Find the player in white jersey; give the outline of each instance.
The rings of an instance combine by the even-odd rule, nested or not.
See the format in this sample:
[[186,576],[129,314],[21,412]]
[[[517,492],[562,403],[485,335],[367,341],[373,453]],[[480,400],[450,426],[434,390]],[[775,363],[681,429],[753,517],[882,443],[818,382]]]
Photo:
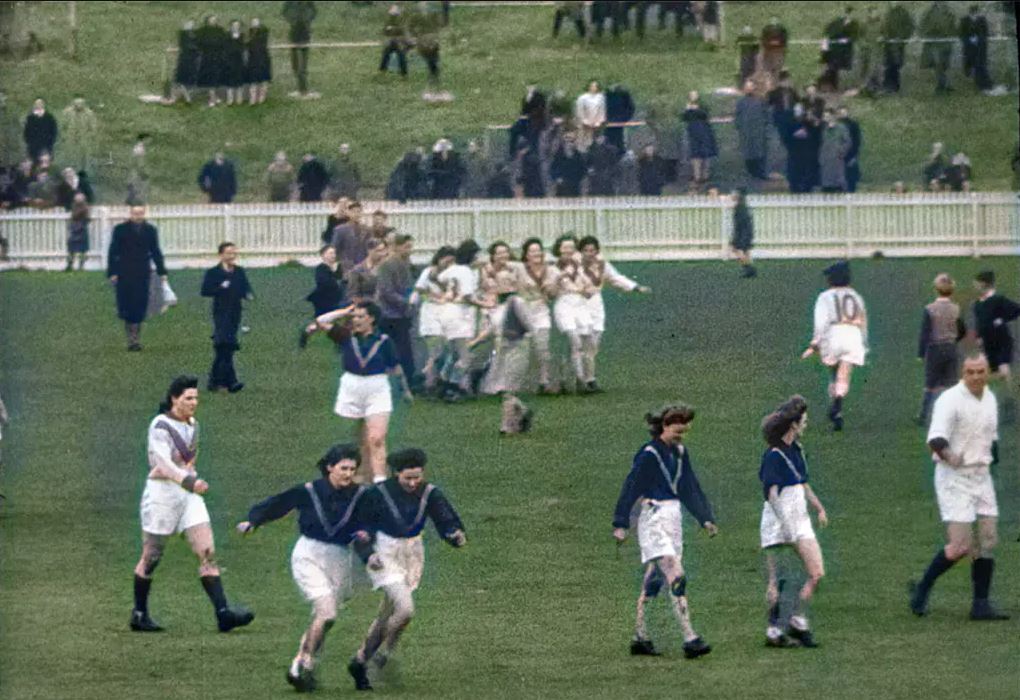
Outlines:
[[868,338],[868,319],[863,299],[850,285],[850,270],[848,261],[839,261],[823,270],[830,287],[818,296],[814,310],[814,332],[808,348],[801,355],[803,360],[817,352],[825,365],[832,370],[832,378],[829,385],[830,407],[828,415],[834,430],[843,430],[842,402],[849,390],[852,368],[864,364]]
[[594,354],[594,325],[588,301],[596,292],[594,285],[585,273],[579,260],[577,239],[570,234],[558,237],[551,251],[556,258],[556,298],[553,308],[554,320],[559,331],[567,337],[569,344],[570,361],[569,366],[575,376],[569,380],[569,371],[564,371],[563,390],[569,393],[575,386],[582,392],[587,393],[591,391],[587,382],[586,359]]
[[438,281],[447,292],[448,302],[444,304],[440,313],[442,332],[448,346],[452,346],[456,361],[447,377],[449,386],[445,397],[450,400],[458,400],[460,396],[470,392],[470,370],[472,358],[469,341],[476,336],[477,313],[476,295],[479,283],[478,271],[472,266],[480,248],[473,240],[466,240],[457,247],[455,263],[438,275]]
[[141,503],[141,520],[143,535],[143,551],[134,571],[134,593],[135,603],[130,622],[130,629],[141,632],[158,632],[164,629],[149,617],[148,599],[153,573],[161,558],[168,537],[183,533],[198,559],[201,582],[214,607],[220,631],[224,632],[250,623],[255,617],[251,612],[229,607],[224,593],[219,570],[214,554],[214,544],[209,515],[202,496],[210,488],[206,481],[198,478],[195,467],[198,426],[194,417],[198,403],[197,377],[179,376],[172,381],[159,413],[151,422],[148,431],[148,460],[150,469]]
[[439,359],[444,346],[441,315],[447,299],[444,288],[438,280],[439,275],[455,262],[455,250],[449,246],[440,247],[433,257],[430,265],[424,268],[415,284],[414,295],[420,302],[418,314],[419,334],[423,340],[427,351],[427,359],[423,369],[426,393],[435,390],[439,372]]

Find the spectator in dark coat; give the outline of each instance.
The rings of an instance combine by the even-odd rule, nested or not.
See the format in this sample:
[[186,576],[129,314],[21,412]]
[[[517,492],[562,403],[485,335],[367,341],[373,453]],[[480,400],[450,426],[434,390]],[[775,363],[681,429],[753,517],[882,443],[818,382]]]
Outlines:
[[537,150],[530,147],[524,139],[519,145],[515,165],[516,177],[514,178],[523,196],[530,198],[541,198],[546,196],[545,183],[543,173],[543,163]]
[[[929,6],[920,20],[920,33],[924,39],[934,40],[954,38],[958,36],[957,19],[952,9],[944,1],[935,0]],[[921,67],[935,70],[936,78],[935,93],[944,93],[950,90],[948,71],[951,64],[953,49],[952,43],[945,41],[928,41],[922,46]]]
[[[638,158],[632,149],[628,149],[621,157],[617,164],[618,170],[618,181],[617,194],[621,196],[634,196],[639,194],[640,190]],[[665,183],[668,165],[665,161],[660,159],[660,173]]]
[[908,9],[899,2],[893,2],[886,14],[882,29],[882,34],[885,40],[884,49],[884,73],[883,86],[886,91],[897,93],[900,89],[900,71],[905,61],[907,41],[912,37],[915,29],[915,23]]
[[325,189],[329,182],[329,174],[326,168],[314,153],[306,153],[303,157],[297,176],[297,180],[299,191],[299,200],[303,202],[321,201]]
[[219,103],[217,90],[223,83],[223,75],[227,36],[226,30],[219,26],[218,19],[215,15],[210,15],[205,20],[203,26],[196,30],[196,41],[199,54],[199,65],[197,81],[197,86],[208,90],[208,105],[212,107]]
[[[629,91],[623,85],[615,84],[610,87],[606,94],[606,123],[620,123],[632,121],[635,113],[635,104]],[[625,127],[619,127],[607,126],[604,130],[607,142],[621,153],[625,150]]]
[[801,105],[805,114],[814,121],[819,122],[823,119],[826,108],[826,102],[825,98],[818,94],[817,85],[810,84],[805,87],[804,93],[800,100]]
[[58,127],[56,119],[47,109],[43,99],[39,98],[34,102],[32,111],[26,117],[23,134],[28,155],[34,162],[38,162],[43,153],[52,154],[58,135]]
[[819,151],[821,140],[820,128],[812,117],[804,112],[802,106],[796,105],[794,113],[794,120],[789,129],[784,140],[787,151],[787,178],[791,193],[810,193],[818,184]]
[[754,84],[749,80],[744,87],[744,96],[736,103],[735,124],[739,139],[740,151],[747,171],[752,177],[763,180],[767,178],[767,143],[769,120],[770,122],[768,104],[756,94]]
[[314,2],[303,0],[288,0],[283,3],[282,15],[290,26],[289,37],[290,43],[296,45],[291,51],[291,64],[298,86],[297,96],[307,96],[311,94],[308,88],[308,59],[309,49],[307,45],[311,39],[311,24],[317,14]]
[[554,186],[554,197],[577,197],[581,196],[583,180],[587,172],[587,167],[584,156],[577,151],[572,136],[565,138],[561,149],[557,152],[552,161],[549,172],[551,181]]
[[515,197],[513,182],[513,174],[510,165],[505,162],[500,162],[495,166],[486,186],[486,197],[493,199],[509,199]]
[[347,143],[341,143],[338,150],[338,156],[333,162],[330,169],[330,187],[333,197],[346,197],[350,199],[357,199],[361,183],[360,169],[351,155],[351,146]]
[[756,73],[758,65],[760,43],[758,38],[749,26],[744,26],[736,40],[736,44],[739,54],[739,68],[738,85],[742,86]]
[[588,194],[595,196],[615,196],[618,174],[617,166],[620,155],[616,148],[607,142],[604,134],[598,134],[595,139],[587,154],[588,170]]
[[75,256],[78,256],[78,271],[82,270],[90,247],[89,237],[90,213],[87,200],[83,193],[78,193],[74,196],[70,209],[71,214],[67,226],[67,263],[64,271],[72,271]]
[[943,145],[941,142],[935,142],[930,155],[923,168],[923,180],[926,187],[930,185],[933,181],[940,182],[943,177],[948,164]]
[[459,156],[454,149],[452,143],[446,139],[440,139],[434,146],[430,161],[427,175],[430,182],[431,199],[457,199],[460,195],[461,184],[465,174],[464,167]]
[[90,184],[83,172],[79,174],[72,168],[64,168],[61,172],[61,179],[56,191],[57,204],[66,210],[71,211],[77,194],[81,194],[85,199],[87,203],[92,203],[94,199],[94,194]]
[[[184,21],[182,28],[178,33],[178,50],[175,74],[175,91],[181,95],[189,105],[191,100],[190,90],[197,84],[200,58],[198,42],[193,20]],[[176,93],[172,96],[176,99]]]
[[415,149],[406,153],[397,164],[391,174],[387,185],[386,194],[387,199],[398,201],[402,203],[411,200],[424,198],[426,193],[426,182],[425,175],[422,169],[422,149]]
[[245,46],[246,39],[240,20],[233,20],[230,24],[228,33],[224,44],[222,81],[226,89],[226,105],[239,105],[243,103],[246,83]]
[[827,67],[825,84],[830,86],[834,91],[839,89],[839,71],[850,71],[853,67],[855,42],[860,38],[860,27],[858,23],[852,16],[853,8],[848,6],[842,15],[828,24],[825,29],[825,47],[823,51],[823,57]]
[[201,289],[202,296],[212,298],[212,307],[214,360],[209,374],[208,389],[212,392],[222,388],[234,394],[244,388],[244,384],[238,380],[233,362],[233,355],[240,347],[238,340],[242,310],[242,301],[254,299],[253,292],[243,268],[236,264],[237,248],[232,242],[222,242],[218,248],[220,263],[205,272]]
[[233,162],[225,158],[223,152],[217,152],[212,160],[208,161],[201,170],[197,181],[200,189],[208,195],[210,203],[230,203],[236,194],[237,188],[235,170]]
[[779,74],[779,80],[775,87],[767,93],[766,98],[772,111],[772,117],[773,123],[780,134],[785,134],[793,120],[793,109],[799,98],[796,90],[793,85],[788,71],[782,70]]
[[710,177],[710,160],[718,155],[718,149],[714,131],[709,120],[709,112],[700,104],[700,97],[698,91],[691,91],[688,96],[688,102],[681,119],[686,125],[687,149],[692,168],[692,186],[695,190],[707,183]]
[[959,36],[962,44],[963,64],[964,74],[974,79],[976,86],[983,91],[992,89],[992,81],[988,72],[988,41],[989,31],[987,19],[980,13],[980,6],[971,4],[968,14],[961,19],[959,26]]
[[[521,116],[526,117],[523,132],[527,137],[532,146],[537,146],[539,136],[547,125],[547,96],[533,84],[526,86],[526,92],[521,104]],[[510,143],[516,143],[515,139]]]
[[846,156],[846,191],[851,193],[856,192],[858,182],[861,176],[859,157],[862,144],[862,133],[860,125],[857,121],[850,117],[847,107],[841,107],[838,111],[839,120],[847,129],[851,142],[851,146]]
[[[299,348],[305,348],[310,337],[320,329],[314,318],[343,307],[345,301],[346,287],[335,251],[331,244],[325,244],[320,249],[321,262],[317,265],[314,271],[315,288],[304,298],[314,306],[314,313],[312,322],[301,329],[298,342]],[[342,324],[334,324],[330,329],[329,334],[334,341],[342,340],[339,334]]]
[[665,183],[664,169],[666,164],[656,155],[654,145],[646,145],[637,160],[638,170],[639,193],[644,196],[660,196]]
[[823,127],[819,158],[820,183],[822,191],[828,193],[847,192],[846,169],[847,157],[852,147],[851,137],[845,125],[840,122],[832,110],[827,110]]
[[260,19],[256,17],[251,19],[247,37],[247,44],[246,81],[249,85],[249,103],[254,104],[261,104],[267,99],[269,84],[272,79],[272,66],[269,48],[269,30],[261,24]]
[[129,351],[141,351],[140,334],[141,325],[145,319],[149,298],[151,268],[154,264],[157,273],[164,281],[167,275],[162,252],[159,246],[157,229],[145,220],[145,206],[131,206],[129,221],[120,223],[113,228],[107,257],[108,261],[107,275],[110,282],[115,287],[118,316],[124,321]]
[[972,175],[971,161],[962,151],[953,157],[951,164],[946,170],[943,176],[944,185],[951,191],[956,192],[969,192]]
[[753,245],[754,231],[753,218],[747,202],[747,190],[738,188],[733,194],[734,207],[733,212],[733,233],[731,241],[731,247],[741,266],[741,277],[747,278],[756,277],[756,269],[752,263],[751,252]]

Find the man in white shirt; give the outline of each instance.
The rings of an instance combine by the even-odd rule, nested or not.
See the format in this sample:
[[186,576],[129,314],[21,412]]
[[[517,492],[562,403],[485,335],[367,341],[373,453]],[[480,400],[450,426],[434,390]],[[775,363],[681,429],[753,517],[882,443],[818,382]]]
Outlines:
[[[934,557],[920,581],[911,584],[910,608],[917,616],[926,615],[929,593],[936,579],[969,553],[972,559],[973,603],[970,615],[972,620],[1004,620],[1010,618],[992,607],[988,599],[994,564],[992,551],[997,541],[997,501],[989,466],[997,462],[998,419],[996,398],[987,387],[990,370],[987,358],[980,354],[966,359],[963,365],[963,379],[936,399],[927,441],[935,462],[935,490],[941,517],[946,526],[947,543]],[[975,520],[978,524],[976,541],[971,535]]]
[[606,106],[605,95],[602,91],[600,85],[597,81],[591,81],[586,92],[578,97],[575,104],[575,118],[578,131],[576,141],[577,149],[582,153],[586,152],[593,142],[595,134],[606,123]]

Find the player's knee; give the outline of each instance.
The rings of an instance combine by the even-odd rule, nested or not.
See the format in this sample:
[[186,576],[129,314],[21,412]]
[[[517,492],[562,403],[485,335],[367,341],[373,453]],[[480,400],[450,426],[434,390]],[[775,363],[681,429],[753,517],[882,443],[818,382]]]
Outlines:
[[998,543],[997,533],[992,532],[990,533],[983,533],[980,537],[979,548],[980,550],[978,554],[981,556],[987,556],[994,550]]
[[366,435],[365,440],[366,444],[369,449],[375,451],[384,449],[385,443],[385,436],[382,432],[370,431]]
[[150,577],[158,566],[162,556],[162,548],[146,546],[143,550],[142,556],[135,570],[136,573],[144,578]]
[[945,554],[948,560],[955,561],[964,558],[970,555],[972,551],[971,541],[951,541],[945,548]]
[[675,597],[680,597],[685,596],[686,592],[687,579],[685,575],[681,575],[672,582],[670,586],[670,592]]
[[317,619],[321,620],[325,628],[327,629],[334,624],[337,614],[337,605],[335,600],[330,596],[326,596],[321,598],[316,599],[313,604],[314,614]]

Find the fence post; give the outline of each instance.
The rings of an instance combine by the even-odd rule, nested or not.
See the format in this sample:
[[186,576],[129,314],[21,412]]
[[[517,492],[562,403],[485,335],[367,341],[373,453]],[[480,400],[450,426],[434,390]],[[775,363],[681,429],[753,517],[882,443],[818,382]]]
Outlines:
[[979,226],[980,214],[978,200],[972,191],[969,195],[971,199],[972,217],[972,235],[973,247],[972,254],[975,259],[980,257]]
[[846,193],[845,197],[846,201],[845,207],[846,221],[846,253],[845,257],[849,260],[853,255],[853,220],[852,195]]
[[[233,241],[233,223],[232,208],[231,204],[224,204],[222,210],[224,221],[224,230],[223,241]],[[217,245],[219,243],[214,241],[213,246]]]
[[472,240],[479,241],[481,234],[481,207],[478,199],[472,199]]
[[605,228],[603,200],[600,197],[595,206],[595,235],[604,247],[606,245]]
[[718,197],[716,207],[719,213],[720,219],[720,259],[724,261],[727,260],[729,249],[729,224],[732,217],[727,215],[729,212],[728,201],[726,197]]
[[99,245],[99,256],[101,269],[106,270],[108,263],[108,252],[110,235],[109,218],[109,207],[105,206],[97,207],[98,213],[99,234],[97,237]]

